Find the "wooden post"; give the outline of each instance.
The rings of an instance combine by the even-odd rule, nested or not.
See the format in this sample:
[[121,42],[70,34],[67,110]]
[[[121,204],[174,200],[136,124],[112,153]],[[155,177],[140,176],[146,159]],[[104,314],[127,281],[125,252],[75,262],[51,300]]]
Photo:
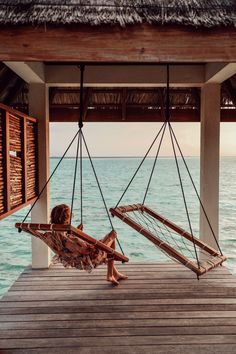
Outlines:
[[[29,86],[29,108],[30,114],[38,119],[38,150],[39,176],[39,190],[41,190],[49,176],[49,112],[48,93],[48,89],[45,84],[35,83],[31,83]],[[32,237],[32,268],[36,269],[39,268],[48,268],[50,264],[50,250],[42,241]],[[41,223],[47,223],[49,220],[49,185],[42,195],[32,211],[32,222]]]
[[[205,84],[201,91],[201,142],[200,165],[200,196],[215,234],[218,240],[219,226],[219,159],[220,137],[220,84],[215,84]],[[206,243],[216,249],[216,243],[207,223],[206,219],[202,211],[200,213],[200,238]]]

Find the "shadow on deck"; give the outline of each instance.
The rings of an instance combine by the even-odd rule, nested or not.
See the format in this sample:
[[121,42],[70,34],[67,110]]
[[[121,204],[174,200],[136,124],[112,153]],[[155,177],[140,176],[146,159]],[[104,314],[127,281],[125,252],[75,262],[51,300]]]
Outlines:
[[138,264],[132,263],[118,267],[129,276],[129,280],[124,281],[116,289],[105,281],[105,268],[99,268],[91,274],[54,265],[48,270],[25,270],[0,302],[0,353],[48,353],[69,354],[80,353],[84,354],[129,353],[201,354],[236,353],[236,280],[225,267],[212,270],[198,281],[193,273],[178,264]]

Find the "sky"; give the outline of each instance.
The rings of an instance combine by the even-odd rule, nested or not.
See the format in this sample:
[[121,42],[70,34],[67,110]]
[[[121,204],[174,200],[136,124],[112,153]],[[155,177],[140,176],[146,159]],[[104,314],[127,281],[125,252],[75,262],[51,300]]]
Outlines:
[[[83,129],[91,155],[96,157],[101,156],[115,156],[113,157],[124,156],[131,157],[144,155],[161,126],[161,123],[85,123]],[[184,155],[187,156],[200,156],[200,123],[173,123],[173,127]],[[50,123],[50,156],[61,156],[76,132],[77,128],[77,123]],[[221,123],[221,146],[220,150],[221,156],[236,156],[236,123]],[[173,156],[169,135],[165,134],[162,148],[160,152],[160,156]],[[68,153],[67,157],[75,155],[76,147],[75,143]],[[151,151],[150,156],[155,155],[155,149]]]

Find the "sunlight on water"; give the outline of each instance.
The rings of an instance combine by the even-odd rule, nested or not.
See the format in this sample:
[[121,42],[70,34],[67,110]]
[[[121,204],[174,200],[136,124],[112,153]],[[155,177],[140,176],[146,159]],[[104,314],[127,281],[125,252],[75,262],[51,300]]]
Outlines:
[[[0,296],[4,293],[23,270],[31,261],[31,250],[30,237],[23,233],[18,233],[14,226],[15,222],[21,222],[28,209],[24,209],[1,221],[0,242],[1,257],[0,262]],[[147,199],[146,204],[184,228],[188,229],[188,225],[173,158],[160,158],[153,179]],[[228,258],[227,265],[232,272],[236,274],[236,235],[235,231],[236,225],[236,158],[221,158],[220,190],[220,238],[222,249]],[[109,158],[94,159],[94,163],[108,206],[115,206],[124,188],[127,184],[140,159],[136,158],[121,158],[117,159]],[[83,160],[84,170],[83,177],[84,181],[83,190],[85,231],[100,239],[110,230],[110,225],[93,175],[88,160]],[[117,219],[112,219],[123,248],[132,261],[167,261],[169,259],[143,237]],[[52,181],[51,186],[52,206],[61,203],[71,204],[74,159],[65,159]],[[146,185],[153,162],[152,158],[146,160],[145,164],[137,176],[121,204],[130,204],[142,202]],[[183,168],[182,170],[186,196],[189,207],[194,232],[198,235],[199,213],[199,205],[194,191]],[[197,188],[199,183],[199,158],[186,158]],[[79,224],[80,211],[79,186],[79,180],[74,207],[74,225]],[[54,158],[51,161],[51,169],[55,166],[58,160]]]

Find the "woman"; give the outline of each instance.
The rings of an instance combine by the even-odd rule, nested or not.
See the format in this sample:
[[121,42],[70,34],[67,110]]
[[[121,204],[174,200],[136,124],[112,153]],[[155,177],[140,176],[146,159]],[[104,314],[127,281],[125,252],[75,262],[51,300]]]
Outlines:
[[[74,237],[76,238],[76,242],[79,246],[80,254],[78,254],[77,259],[79,258],[80,260],[81,267],[78,267],[78,261],[77,264],[77,268],[84,269],[90,271],[94,268],[101,264],[107,264],[107,281],[108,281],[115,285],[119,285],[119,280],[125,279],[129,278],[118,271],[114,264],[114,259],[105,252],[87,243],[80,239],[75,236],[70,235],[69,237],[72,242]],[[56,224],[60,224],[69,225],[71,220],[71,212],[70,207],[65,204],[61,204],[54,207],[51,212],[51,223]],[[114,249],[115,251],[115,240],[117,236],[115,230],[113,230],[101,240],[104,244]],[[73,252],[73,243],[68,241],[65,246],[65,247]],[[65,265],[69,265],[62,256],[55,257]],[[83,226],[81,223],[78,227],[79,230],[83,231]]]

